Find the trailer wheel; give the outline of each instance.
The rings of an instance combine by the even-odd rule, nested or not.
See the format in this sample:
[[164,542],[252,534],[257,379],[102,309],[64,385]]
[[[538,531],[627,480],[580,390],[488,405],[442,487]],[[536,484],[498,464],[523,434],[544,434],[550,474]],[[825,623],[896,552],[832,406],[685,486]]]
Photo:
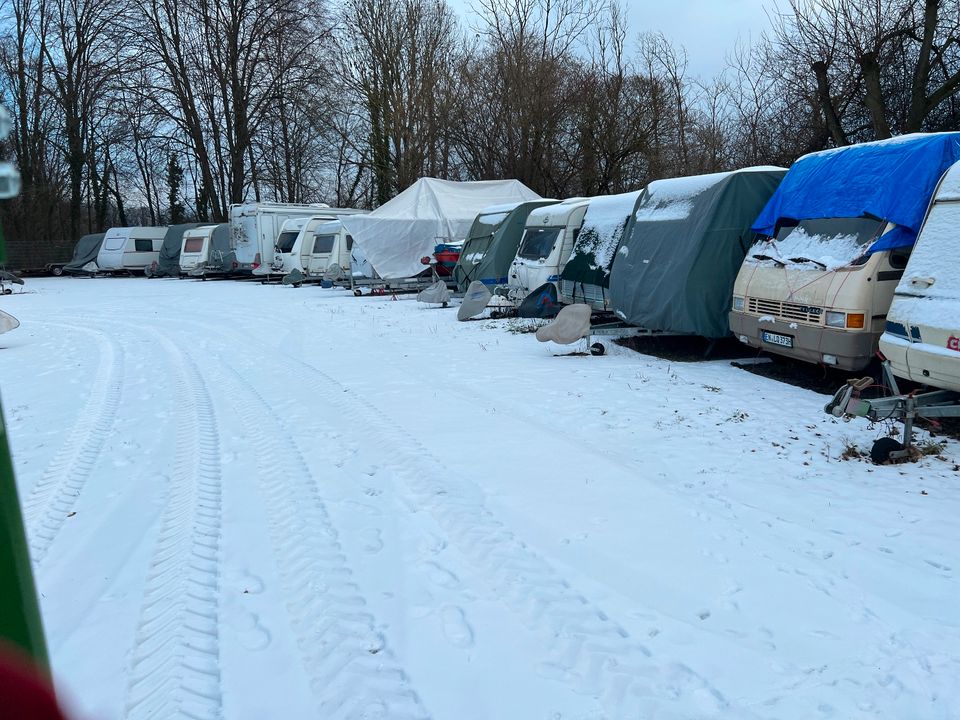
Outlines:
[[892,452],[902,451],[904,447],[899,441],[892,437],[882,437],[875,441],[871,449],[870,454],[871,460],[876,464],[882,464],[890,461]]
[[12,289],[10,288],[4,288],[3,290],[3,294],[6,295],[8,295],[12,294]]
[[601,356],[605,354],[605,346],[601,343],[597,342],[590,345],[590,354],[594,356]]
[[63,270],[62,266],[54,266],[52,269],[52,275],[57,277],[62,276],[63,272]]
[[362,291],[359,289],[355,289],[353,292],[354,296],[359,297],[362,295]]

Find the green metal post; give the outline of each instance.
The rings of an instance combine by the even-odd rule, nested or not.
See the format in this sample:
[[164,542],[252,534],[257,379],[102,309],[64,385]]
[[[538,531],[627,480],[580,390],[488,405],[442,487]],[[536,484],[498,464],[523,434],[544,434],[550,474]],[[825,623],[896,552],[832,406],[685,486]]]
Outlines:
[[[14,475],[2,408],[0,402],[0,643],[5,642],[21,649],[39,666],[45,670],[49,669],[46,646],[26,537]],[[0,225],[0,267],[5,263],[5,251],[2,229]]]

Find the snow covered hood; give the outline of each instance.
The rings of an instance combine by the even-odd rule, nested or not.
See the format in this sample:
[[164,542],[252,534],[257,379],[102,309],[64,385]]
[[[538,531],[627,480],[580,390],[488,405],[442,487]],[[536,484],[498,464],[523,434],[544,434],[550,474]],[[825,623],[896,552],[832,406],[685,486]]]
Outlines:
[[540,196],[517,180],[457,182],[428,178],[422,178],[391,200],[367,215],[343,217],[342,222],[379,275],[386,279],[411,277],[424,270],[419,258],[430,255],[437,243],[461,240],[465,238],[476,215],[491,206],[536,199]]
[[752,229],[762,235],[773,236],[781,219],[801,220],[816,218],[858,217],[869,214],[900,226],[876,242],[870,251],[913,245],[920,228],[931,196],[941,176],[949,166],[960,159],[960,132],[906,135],[888,140],[828,150],[803,156],[793,164],[780,186],[756,220]]

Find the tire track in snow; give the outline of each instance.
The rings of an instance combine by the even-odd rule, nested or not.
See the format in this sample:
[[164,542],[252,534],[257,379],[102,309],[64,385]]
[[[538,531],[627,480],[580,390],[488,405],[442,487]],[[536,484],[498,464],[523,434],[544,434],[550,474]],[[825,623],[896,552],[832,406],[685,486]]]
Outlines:
[[[355,437],[362,445],[374,437],[383,455],[391,459],[384,464],[401,479],[419,505],[430,512],[441,527],[482,574],[501,599],[533,633],[545,638],[550,659],[540,667],[542,674],[574,687],[579,692],[600,698],[606,718],[663,715],[672,703],[682,699],[696,702],[701,717],[714,717],[735,712],[737,718],[753,718],[751,711],[734,705],[707,681],[682,663],[658,662],[644,645],[631,637],[622,626],[597,607],[512,532],[482,503],[482,491],[470,481],[459,480],[415,438],[388,422],[376,406],[317,367],[269,348],[262,348],[295,375],[312,375],[316,381],[305,384],[325,396],[330,407],[336,407],[345,421],[339,427],[353,433],[363,427],[363,434]],[[290,440],[283,441],[299,458],[299,452]]]
[[35,564],[40,565],[73,509],[100,455],[102,449],[113,428],[122,393],[124,358],[123,348],[102,332],[72,325],[42,322],[37,324],[68,329],[90,335],[96,339],[99,352],[99,362],[96,374],[90,384],[91,390],[63,444],[24,500],[23,505],[32,559]]
[[[542,674],[574,687],[578,692],[599,698],[607,718],[663,713],[674,701],[695,699],[704,717],[721,715],[732,707],[721,693],[686,665],[656,661],[651,652],[563,577],[504,524],[483,504],[482,491],[471,482],[457,479],[417,439],[385,420],[385,416],[371,403],[311,364],[296,361],[323,379],[314,385],[341,411],[347,428],[364,428],[365,438],[375,437],[388,468],[407,486],[415,500],[432,514],[439,525],[482,574],[501,599],[530,630],[546,639],[549,659],[539,667]],[[750,718],[750,712],[738,707],[737,718]]]
[[219,361],[226,370],[222,378],[237,414],[247,428],[257,428],[261,443],[256,450],[258,478],[277,565],[287,600],[287,608],[307,673],[323,719],[387,718],[398,720],[429,717],[401,667],[387,646],[385,637],[376,629],[376,622],[356,586],[314,478],[281,418],[250,383],[246,383],[241,374],[221,357]]
[[218,609],[221,500],[219,438],[217,420],[206,384],[193,360],[161,333],[153,332],[175,368],[176,447],[168,495],[155,548],[147,576],[142,608],[132,651],[127,691],[126,716],[133,719],[186,718],[213,720],[222,716],[219,658]]

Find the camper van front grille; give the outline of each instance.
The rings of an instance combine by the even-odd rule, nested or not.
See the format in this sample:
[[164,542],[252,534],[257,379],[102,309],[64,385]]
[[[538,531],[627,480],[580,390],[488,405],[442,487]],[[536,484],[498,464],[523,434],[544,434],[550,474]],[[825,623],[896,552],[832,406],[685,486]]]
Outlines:
[[819,324],[822,313],[822,308],[757,298],[748,298],[747,307],[749,312],[764,315],[769,315],[786,320],[803,322],[813,324]]

